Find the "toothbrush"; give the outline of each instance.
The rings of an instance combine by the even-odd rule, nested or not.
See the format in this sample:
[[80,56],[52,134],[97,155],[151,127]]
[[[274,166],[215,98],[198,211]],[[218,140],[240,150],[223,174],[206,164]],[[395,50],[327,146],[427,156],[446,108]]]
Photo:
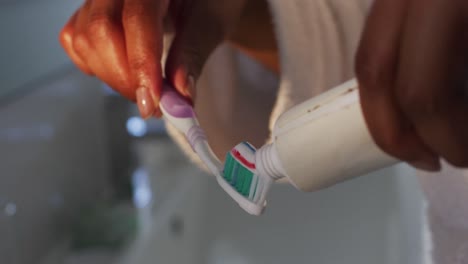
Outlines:
[[259,175],[256,170],[255,161],[256,149],[250,144],[245,142],[239,144],[230,151],[226,156],[226,161],[224,166],[218,159],[209,146],[205,133],[200,126],[192,106],[174,89],[165,82],[160,101],[160,108],[165,119],[169,122],[177,129],[182,132],[194,151],[199,157],[210,171],[216,178],[219,185],[247,212],[253,215],[261,215],[266,205],[266,196],[272,184],[273,180],[271,177]]
[[247,142],[242,142],[229,151],[226,156],[224,168],[222,175],[222,179],[218,179],[218,182],[221,186],[244,210],[253,215],[258,215],[262,214],[266,205],[266,197],[274,180],[274,179],[266,174],[259,173],[256,162],[257,152],[253,146]]
[[273,182],[282,178],[287,178],[288,182],[301,191],[314,191],[332,186],[338,183],[399,163],[400,161],[382,151],[374,142],[368,130],[361,110],[358,92],[358,84],[356,79],[352,79],[340,85],[291,108],[277,118],[272,133],[273,141],[256,150],[253,146],[245,142],[237,145],[227,154],[224,167],[210,149],[204,133],[199,125],[192,107],[173,89],[166,85],[161,98],[161,109],[166,119],[182,132],[183,132],[193,149],[216,177],[219,184],[244,210],[253,215],[261,215],[266,205],[266,196]]

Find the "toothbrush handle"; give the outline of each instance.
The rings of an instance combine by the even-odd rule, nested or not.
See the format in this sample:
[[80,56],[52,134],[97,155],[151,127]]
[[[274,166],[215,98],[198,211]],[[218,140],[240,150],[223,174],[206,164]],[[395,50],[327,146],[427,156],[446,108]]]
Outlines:
[[196,115],[192,107],[175,89],[164,83],[160,101],[160,108],[163,113],[165,119],[169,121],[170,123],[187,136],[188,133],[193,126],[198,126],[198,122],[196,118]]
[[184,134],[192,148],[198,155],[212,173],[218,176],[222,166],[209,146],[203,129],[199,125],[196,115],[191,105],[174,89],[164,82],[164,86],[160,101],[160,108],[164,115],[164,118]]

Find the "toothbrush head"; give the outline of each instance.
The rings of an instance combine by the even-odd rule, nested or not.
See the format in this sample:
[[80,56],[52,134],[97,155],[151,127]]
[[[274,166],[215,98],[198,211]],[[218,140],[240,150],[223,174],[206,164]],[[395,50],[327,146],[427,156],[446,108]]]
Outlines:
[[166,120],[183,133],[195,152],[205,164],[210,171],[215,175],[219,185],[246,211],[253,215],[261,215],[266,205],[266,195],[270,188],[273,181],[269,176],[261,176],[258,172],[255,165],[256,153],[256,149],[248,143],[240,143],[227,154],[223,171],[221,163],[212,151],[201,128],[191,105],[179,94],[171,87],[165,83],[164,89],[160,101],[160,106]]
[[250,144],[246,142],[243,142],[234,147],[227,155],[225,160],[224,169],[222,173],[222,177],[218,177],[218,181],[221,186],[244,210],[253,215],[261,215],[263,212],[266,205],[266,195],[272,183],[272,179],[269,177],[263,177],[257,173],[255,162],[255,157],[256,149]]

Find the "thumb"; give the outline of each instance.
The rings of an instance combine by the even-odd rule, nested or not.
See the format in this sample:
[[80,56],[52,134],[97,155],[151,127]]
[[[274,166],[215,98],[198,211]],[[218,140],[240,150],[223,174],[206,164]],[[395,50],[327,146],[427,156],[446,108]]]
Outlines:
[[183,95],[194,100],[196,96],[195,84],[207,60],[214,50],[222,43],[226,36],[227,28],[223,22],[214,15],[207,12],[207,8],[202,8],[195,4],[189,14],[177,17],[187,17],[182,21],[176,21],[176,35],[173,41],[166,61],[165,74],[169,82]]

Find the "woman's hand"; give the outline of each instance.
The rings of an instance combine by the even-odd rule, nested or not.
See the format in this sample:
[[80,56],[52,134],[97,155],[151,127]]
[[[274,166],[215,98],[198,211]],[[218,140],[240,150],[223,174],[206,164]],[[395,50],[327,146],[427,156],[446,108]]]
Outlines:
[[160,116],[158,105],[162,83],[162,71],[161,62],[164,28],[165,22],[172,24],[175,31],[175,37],[169,53],[165,69],[166,77],[180,93],[188,97],[194,96],[195,92],[194,86],[205,62],[214,49],[232,33],[244,10],[247,0],[95,0],[87,0],[83,6],[75,13],[64,27],[60,35],[61,44],[75,64],[84,72],[97,77],[129,99],[137,102],[142,116],[146,118],[155,115]]
[[468,46],[468,2],[460,0],[375,0],[365,27],[356,60],[356,71],[359,82],[362,107],[367,124],[376,143],[386,152],[421,169],[435,171],[440,169],[440,157],[453,165],[461,167],[468,167],[468,90],[467,86]]

